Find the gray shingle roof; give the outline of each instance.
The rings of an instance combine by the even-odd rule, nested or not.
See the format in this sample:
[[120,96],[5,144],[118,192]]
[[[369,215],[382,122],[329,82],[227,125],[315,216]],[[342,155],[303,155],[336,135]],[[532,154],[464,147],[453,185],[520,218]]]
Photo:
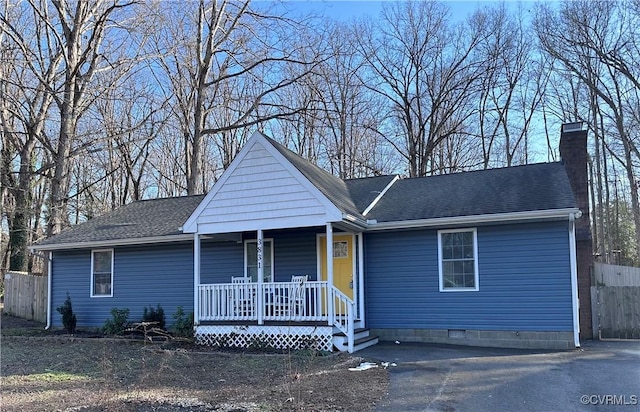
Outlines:
[[349,193],[360,213],[364,212],[364,211],[396,176],[394,175],[387,175],[383,176],[363,178],[344,180]]
[[93,242],[142,238],[158,237],[183,234],[179,229],[184,223],[202,200],[204,195],[191,196],[137,201],[121,207],[111,212],[65,230],[57,235],[38,242],[37,246],[45,246],[51,244],[61,244],[85,242]]
[[418,178],[402,179],[394,183],[384,196],[366,217],[381,222],[401,221],[489,214],[572,208],[577,207],[564,166],[560,163],[543,163],[537,164]]
[[[573,208],[577,207],[564,166],[560,163],[546,163],[428,177],[397,180],[369,213],[366,219],[374,219],[380,222],[395,222],[452,217]],[[68,229],[55,236],[38,242],[36,247],[42,246],[100,242],[144,238],[155,238],[183,234],[179,229],[202,201],[204,195],[138,201]],[[269,139],[277,150],[313,183],[331,201],[344,212],[363,218],[362,213],[395,176],[383,176],[343,181],[314,165],[275,142]]]

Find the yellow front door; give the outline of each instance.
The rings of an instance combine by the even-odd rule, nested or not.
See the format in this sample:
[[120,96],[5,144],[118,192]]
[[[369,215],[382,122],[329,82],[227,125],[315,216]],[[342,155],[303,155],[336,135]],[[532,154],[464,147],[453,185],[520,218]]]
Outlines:
[[[354,298],[353,293],[354,257],[354,243],[352,235],[333,235],[333,274],[334,284],[339,290],[352,299]],[[319,247],[321,278],[323,281],[327,281],[327,264],[326,237],[320,237]]]

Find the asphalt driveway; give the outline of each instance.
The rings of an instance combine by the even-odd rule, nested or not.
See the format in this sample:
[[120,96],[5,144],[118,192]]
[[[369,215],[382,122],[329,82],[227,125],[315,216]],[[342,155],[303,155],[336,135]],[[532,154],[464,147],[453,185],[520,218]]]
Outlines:
[[384,342],[364,350],[357,354],[376,360],[397,363],[396,367],[390,366],[390,378],[389,395],[378,407],[379,411],[604,411],[616,412],[640,411],[640,341],[586,342],[581,350],[563,351],[541,351],[485,348],[446,345],[402,343],[398,344]]

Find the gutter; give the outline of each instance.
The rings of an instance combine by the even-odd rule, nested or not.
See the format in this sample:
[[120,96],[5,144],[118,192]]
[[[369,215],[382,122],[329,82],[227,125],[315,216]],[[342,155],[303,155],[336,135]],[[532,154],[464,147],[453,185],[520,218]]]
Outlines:
[[501,222],[506,223],[527,220],[560,219],[566,219],[568,215],[581,213],[578,208],[566,208],[562,209],[557,209],[533,211],[504,213],[449,217],[401,221],[383,222],[379,223],[374,220],[368,221],[367,231],[385,230],[394,229],[406,229],[422,227],[450,226],[457,225],[465,225],[483,223],[494,223]]
[[362,229],[367,229],[368,225],[368,221],[359,217],[349,214],[343,213],[342,216],[342,221],[350,223]]
[[131,245],[135,245],[161,243],[166,243],[180,241],[193,241],[193,234],[181,234],[179,235],[175,235],[137,238],[121,239],[117,239],[98,241],[63,243],[55,243],[39,245],[33,245],[29,248],[33,251],[45,251],[60,250],[77,249]]
[[570,262],[571,291],[572,305],[573,334],[575,347],[579,349],[580,345],[579,334],[580,330],[579,321],[579,304],[577,274],[577,256],[576,243],[575,220],[583,215],[579,210],[578,212],[569,214],[569,240]]

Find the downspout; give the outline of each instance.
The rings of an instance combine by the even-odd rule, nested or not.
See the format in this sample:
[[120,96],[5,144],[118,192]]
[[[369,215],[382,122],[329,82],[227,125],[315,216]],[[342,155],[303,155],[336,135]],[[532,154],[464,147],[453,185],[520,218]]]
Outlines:
[[194,242],[193,273],[193,281],[194,293],[193,297],[194,329],[200,322],[200,314],[199,310],[200,304],[199,300],[200,296],[199,292],[200,280],[200,253],[201,255],[200,246],[200,236],[197,231],[194,235]]
[[579,331],[580,333],[579,320],[579,302],[577,290],[578,286],[577,277],[577,259],[576,242],[575,223],[575,219],[580,217],[581,213],[569,213],[569,243],[570,261],[571,283],[573,323],[574,344],[576,348],[580,348]]
[[49,252],[48,256],[47,271],[47,308],[46,323],[45,330],[48,330],[51,326],[51,303],[52,299],[51,295],[52,293],[52,262],[53,252]]
[[364,273],[364,244],[363,237],[364,233],[361,231],[358,235],[358,295],[358,302],[359,318],[363,328],[366,323],[365,320],[365,306]]

